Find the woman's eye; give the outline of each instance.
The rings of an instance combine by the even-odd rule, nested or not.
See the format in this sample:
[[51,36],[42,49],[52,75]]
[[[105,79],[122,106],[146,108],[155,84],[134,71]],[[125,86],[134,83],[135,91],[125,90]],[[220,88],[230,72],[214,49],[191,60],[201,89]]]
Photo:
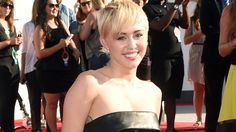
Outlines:
[[119,40],[125,40],[126,39],[125,36],[120,36],[116,39]]
[[134,36],[137,38],[139,38],[143,36],[143,34],[142,33],[138,33]]

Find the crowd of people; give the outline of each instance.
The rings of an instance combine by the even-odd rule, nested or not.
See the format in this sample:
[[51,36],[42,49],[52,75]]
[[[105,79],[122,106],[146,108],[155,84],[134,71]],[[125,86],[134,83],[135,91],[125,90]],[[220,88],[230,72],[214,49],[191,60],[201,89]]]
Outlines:
[[[14,13],[15,5],[13,0],[0,0],[0,132],[14,132],[14,110],[18,92],[19,83],[26,84],[29,96],[32,132],[42,132],[41,119],[46,118],[47,132],[57,132],[57,110],[59,106],[63,132],[79,131],[92,132],[98,131],[121,132],[135,131],[140,132],[160,132],[161,114],[165,112],[167,119],[167,127],[166,132],[175,132],[176,99],[181,97],[184,74],[184,62],[181,44],[192,44],[189,52],[188,77],[193,84],[193,102],[197,120],[192,125],[197,128],[205,122],[205,132],[233,132],[236,128],[236,66],[236,24],[236,0],[227,1],[215,0],[197,0],[193,16],[189,16],[188,8],[189,0],[176,0],[172,2],[165,0],[77,0],[73,10],[64,5],[61,0],[34,0],[31,20],[25,23],[21,33],[16,32],[14,21]],[[205,102],[206,116],[205,121],[202,120],[202,113]],[[181,40],[180,28],[185,29],[184,40]],[[21,55],[21,59],[17,55],[17,49]]]

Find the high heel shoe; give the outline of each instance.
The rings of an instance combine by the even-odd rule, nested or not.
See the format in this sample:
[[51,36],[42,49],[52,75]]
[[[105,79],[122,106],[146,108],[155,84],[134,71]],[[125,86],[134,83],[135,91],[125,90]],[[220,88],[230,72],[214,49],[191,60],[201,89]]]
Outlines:
[[202,121],[197,121],[192,125],[195,126],[197,128],[201,126],[202,126]]

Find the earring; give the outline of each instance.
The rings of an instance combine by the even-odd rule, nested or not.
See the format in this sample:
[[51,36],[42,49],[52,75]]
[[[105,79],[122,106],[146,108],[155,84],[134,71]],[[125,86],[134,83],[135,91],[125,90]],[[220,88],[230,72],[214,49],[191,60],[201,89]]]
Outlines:
[[101,44],[104,48],[104,50],[105,48],[108,53],[109,51],[109,49],[105,43],[106,42],[102,39],[100,39]]
[[109,52],[110,52],[108,47],[104,47],[108,53]]

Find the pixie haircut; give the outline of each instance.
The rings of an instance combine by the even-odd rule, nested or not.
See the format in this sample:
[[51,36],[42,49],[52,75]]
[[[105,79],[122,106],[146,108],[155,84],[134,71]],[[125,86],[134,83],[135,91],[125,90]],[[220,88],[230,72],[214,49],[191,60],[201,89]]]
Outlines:
[[139,24],[143,24],[146,30],[148,31],[148,20],[146,15],[140,6],[139,6],[130,0],[120,0],[109,3],[105,8],[104,8],[99,11],[98,16],[98,27],[100,35],[100,36],[105,38],[106,37],[111,33],[114,38],[120,33],[123,28],[125,28],[130,25],[134,25],[138,23]]

